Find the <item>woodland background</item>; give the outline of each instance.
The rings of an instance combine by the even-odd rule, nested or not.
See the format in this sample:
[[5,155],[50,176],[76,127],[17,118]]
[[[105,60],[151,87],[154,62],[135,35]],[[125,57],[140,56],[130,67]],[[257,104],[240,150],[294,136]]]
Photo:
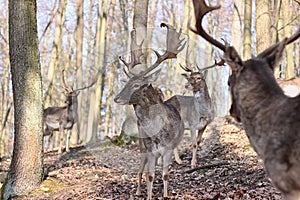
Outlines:
[[[205,41],[188,30],[187,26],[189,19],[194,25],[192,1],[184,0],[163,1],[159,0],[100,0],[96,1],[68,0],[45,1],[23,0],[0,0],[0,84],[0,166],[1,198],[8,199],[13,196],[25,195],[37,188],[43,189],[51,200],[53,194],[41,184],[50,179],[63,185],[63,189],[54,189],[62,199],[73,198],[81,199],[99,197],[99,198],[128,199],[136,185],[136,173],[125,171],[138,167],[138,147],[137,143],[125,148],[116,147],[102,148],[100,139],[105,141],[120,133],[126,136],[136,133],[136,126],[130,106],[121,106],[114,103],[113,98],[124,86],[123,66],[118,59],[122,55],[126,60],[129,54],[130,32],[134,27],[137,31],[138,43],[145,39],[144,50],[164,51],[167,31],[159,27],[161,22],[169,23],[178,29],[182,28],[182,36],[188,43],[176,60],[167,62],[161,65],[162,73],[155,85],[161,88],[167,98],[175,94],[191,95],[191,91],[186,91],[179,64],[185,65],[189,62],[201,68],[213,64],[222,55]],[[228,66],[213,68],[205,72],[210,94],[216,110],[216,119],[208,126],[199,155],[202,164],[196,170],[204,170],[199,173],[189,168],[190,152],[184,138],[181,150],[184,164],[179,166],[172,162],[174,170],[171,174],[173,182],[172,197],[180,199],[196,199],[208,197],[212,199],[232,198],[257,197],[278,199],[278,194],[264,173],[262,164],[251,148],[242,126],[226,117],[230,101],[227,82],[230,71]],[[300,26],[300,0],[262,0],[226,1],[218,0],[209,3],[222,5],[221,9],[210,14],[205,18],[204,25],[209,34],[218,39],[224,39],[233,45],[245,60],[295,32]],[[63,106],[65,98],[63,94],[62,69],[66,71],[68,85],[72,85],[75,89],[89,84],[93,73],[98,75],[97,83],[87,90],[83,90],[77,97],[78,105],[77,109],[78,117],[76,125],[73,129],[71,153],[58,154],[54,151],[44,153],[43,142],[43,108],[50,106]],[[286,48],[286,56],[275,71],[276,78],[289,79],[300,75],[300,44],[298,40]],[[149,53],[146,57],[150,62],[155,56]],[[33,199],[40,199],[39,194],[35,194]],[[191,186],[186,188],[182,191],[182,185]],[[59,134],[55,134],[57,144]],[[155,196],[161,195],[157,191]]]
[[[161,78],[157,83],[167,98],[175,94],[192,94],[184,89],[184,80],[179,74],[183,72],[178,65],[180,63],[185,65],[187,59],[201,68],[213,64],[214,60],[220,58],[220,53],[201,38],[189,31],[187,27],[189,18],[194,26],[192,0],[141,0],[137,1],[119,0],[52,0],[48,1],[38,0],[37,7],[38,35],[43,89],[44,107],[53,106],[62,106],[65,98],[62,93],[61,70],[66,69],[69,84],[75,88],[88,84],[91,69],[96,68],[99,73],[99,79],[95,86],[86,91],[82,91],[78,97],[79,104],[78,108],[79,118],[77,125],[73,129],[72,144],[85,144],[107,136],[112,136],[121,133],[122,127],[129,127],[123,123],[131,113],[130,107],[116,105],[112,100],[124,84],[121,80],[126,78],[122,72],[123,65],[119,62],[118,57],[128,55],[130,40],[130,32],[134,26],[140,34],[139,42],[145,37],[146,43],[145,48],[164,49],[166,32],[158,26],[162,22],[169,23],[178,29],[182,28],[183,36],[188,43],[185,49],[178,57],[177,61],[171,61],[163,64]],[[246,59],[294,32],[300,25],[300,2],[296,0],[260,0],[226,1],[220,0],[218,1],[209,1],[212,5],[218,4],[223,5],[221,9],[210,14],[205,20],[205,25],[208,32],[216,38],[224,38],[234,46],[242,55]],[[14,110],[9,58],[8,29],[8,1],[0,0],[0,84],[0,157],[11,155],[13,142],[14,124],[13,114]],[[230,106],[227,81],[230,72],[228,66],[211,69],[206,72],[206,78],[212,99],[215,105],[217,116],[226,116],[229,104]],[[276,72],[276,76],[288,79],[300,75],[300,41],[286,47],[286,58]],[[140,18],[147,22],[147,26],[138,24]],[[147,29],[147,38],[144,34]]]

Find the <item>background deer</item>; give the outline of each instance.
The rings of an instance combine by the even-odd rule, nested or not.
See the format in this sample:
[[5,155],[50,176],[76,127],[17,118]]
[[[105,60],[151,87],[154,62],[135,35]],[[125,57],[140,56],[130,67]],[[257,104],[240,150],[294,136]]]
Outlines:
[[255,57],[243,62],[234,47],[222,44],[207,34],[202,27],[202,19],[205,14],[213,10],[221,8],[218,6],[208,7],[204,0],[193,0],[196,19],[196,30],[190,29],[224,52],[224,60],[230,65],[232,72],[229,78],[229,82],[232,98],[232,104],[230,112],[235,118],[243,123],[248,137],[252,146],[258,154],[263,160],[266,171],[273,183],[282,193],[285,199],[293,200],[300,199],[300,148],[299,144],[300,138],[300,95],[293,98],[286,96],[276,81],[273,74],[274,68],[279,63],[286,45],[291,43],[300,37],[300,29],[290,37],[286,38],[270,47]]
[[141,161],[138,176],[138,183],[137,194],[141,195],[141,182],[143,172],[146,172],[147,192],[147,199],[152,199],[152,190],[157,158],[161,156],[163,165],[163,175],[162,173],[164,187],[163,194],[164,198],[168,196],[167,187],[169,177],[168,170],[174,150],[181,140],[183,136],[184,126],[179,113],[173,105],[165,103],[163,100],[161,89],[155,88],[151,85],[158,77],[160,70],[154,71],[162,62],[168,59],[176,58],[177,54],[183,49],[185,44],[181,45],[182,40],[179,39],[181,33],[176,32],[174,28],[169,25],[162,23],[161,27],[167,27],[167,51],[161,56],[157,51],[153,50],[157,57],[156,62],[149,67],[137,74],[133,73],[132,68],[139,64],[141,64],[140,59],[143,54],[142,51],[142,43],[137,46],[136,39],[136,32],[134,29],[131,33],[131,62],[127,63],[121,58],[120,58],[128,69],[128,72],[124,69],[129,78],[125,86],[115,98],[114,101],[119,104],[123,105],[124,104],[133,105],[137,119],[139,134],[139,143],[141,154]]
[[66,152],[69,152],[69,143],[71,131],[73,126],[76,121],[76,115],[77,101],[77,97],[80,91],[89,88],[95,84],[97,80],[98,75],[94,70],[92,78],[92,82],[87,86],[80,88],[74,90],[71,86],[67,86],[64,76],[64,69],[61,74],[65,92],[64,94],[66,98],[65,103],[67,105],[60,107],[49,107],[44,110],[44,117],[45,129],[44,136],[49,136],[48,145],[50,145],[50,141],[53,136],[53,131],[59,131],[60,135],[59,146],[58,153],[62,153],[62,143],[64,139],[64,129],[68,130],[67,131],[66,140]]
[[[212,102],[209,94],[207,85],[204,76],[202,72],[217,65],[219,65],[222,63],[215,63],[214,65],[201,69],[197,67],[198,71],[193,71],[191,64],[187,63],[187,67],[183,67],[180,65],[185,71],[189,72],[189,74],[182,74],[187,80],[186,88],[193,90],[193,96],[176,95],[167,100],[166,103],[170,103],[175,106],[179,110],[181,117],[184,122],[185,129],[189,129],[191,132],[191,137],[193,148],[193,153],[192,157],[191,166],[193,169],[196,165],[197,161],[197,150],[199,145],[201,141],[202,136],[208,124],[213,120],[214,116],[214,110]],[[196,133],[197,129],[199,131]]]

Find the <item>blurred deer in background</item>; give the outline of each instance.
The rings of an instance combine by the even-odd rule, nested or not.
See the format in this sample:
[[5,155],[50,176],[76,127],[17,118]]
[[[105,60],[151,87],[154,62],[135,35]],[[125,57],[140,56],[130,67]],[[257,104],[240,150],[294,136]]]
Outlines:
[[157,51],[153,50],[157,57],[154,64],[137,74],[132,71],[132,68],[141,63],[140,59],[143,54],[142,49],[142,42],[139,46],[136,42],[136,32],[134,29],[131,33],[131,62],[128,63],[120,57],[120,60],[124,63],[127,68],[127,72],[124,67],[124,71],[129,78],[125,86],[115,98],[114,101],[119,104],[124,105],[126,104],[133,105],[137,119],[139,134],[139,143],[141,155],[141,161],[138,176],[138,182],[137,195],[141,195],[141,184],[143,172],[146,172],[147,192],[147,199],[152,199],[152,190],[155,172],[155,169],[157,158],[161,156],[163,165],[163,175],[162,173],[164,187],[163,192],[164,197],[168,197],[168,192],[167,188],[169,176],[168,168],[175,148],[183,138],[184,126],[179,113],[175,107],[164,102],[161,90],[152,86],[152,84],[158,77],[161,69],[154,71],[162,62],[168,59],[176,58],[178,53],[183,49],[185,44],[181,44],[183,40],[180,39],[181,30],[179,33],[170,25],[163,23],[160,25],[167,28],[167,39],[166,43],[167,48],[164,54],[160,55]]
[[67,129],[66,142],[66,152],[70,151],[69,147],[69,143],[71,131],[73,126],[76,122],[75,112],[76,112],[75,108],[77,108],[77,97],[80,91],[92,87],[97,81],[98,77],[98,73],[93,69],[92,81],[89,85],[74,90],[71,86],[67,86],[64,76],[64,70],[63,68],[61,75],[64,88],[65,92],[64,94],[66,98],[65,102],[66,106],[56,107],[49,107],[44,110],[44,123],[46,127],[44,132],[44,136],[49,136],[48,141],[48,145],[50,145],[50,141],[53,136],[53,131],[59,131],[60,136],[58,153],[62,153],[62,143],[64,139],[64,130]]
[[229,82],[232,98],[232,103],[230,111],[231,115],[242,122],[245,128],[246,132],[251,144],[255,150],[262,159],[267,173],[276,187],[281,191],[285,199],[292,200],[300,200],[300,113],[300,95],[293,98],[286,96],[276,81],[273,74],[274,67],[278,65],[286,45],[290,44],[300,37],[300,29],[290,37],[283,40],[271,46],[258,55],[246,61],[242,61],[235,48],[226,44],[224,45],[211,37],[204,30],[202,26],[202,19],[205,14],[209,12],[220,8],[220,6],[207,6],[204,0],[193,0],[194,8],[196,19],[196,30],[190,29],[195,33],[201,36],[210,43],[222,50],[224,54],[223,60],[230,65],[232,72],[229,78]]
[[192,157],[191,166],[193,169],[196,165],[197,161],[197,150],[199,145],[201,141],[202,136],[208,124],[213,120],[214,116],[214,110],[210,95],[209,94],[208,89],[203,72],[206,70],[219,65],[223,65],[223,62],[215,63],[214,65],[201,69],[197,66],[198,71],[193,71],[192,67],[187,58],[186,62],[187,68],[180,65],[182,69],[190,74],[182,74],[187,80],[186,88],[193,90],[193,96],[176,95],[167,100],[166,103],[170,103],[179,109],[180,115],[184,122],[185,128],[191,130],[191,137],[193,148],[193,153]]

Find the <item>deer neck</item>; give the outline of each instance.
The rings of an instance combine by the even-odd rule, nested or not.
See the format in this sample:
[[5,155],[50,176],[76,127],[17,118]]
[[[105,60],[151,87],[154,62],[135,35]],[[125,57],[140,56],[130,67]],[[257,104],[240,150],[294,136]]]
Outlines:
[[142,102],[144,103],[135,104],[133,105],[137,118],[140,119],[151,118],[151,115],[155,112],[153,111],[158,110],[162,108],[162,103],[160,102]]
[[73,120],[74,118],[74,113],[75,107],[73,103],[71,103],[67,105],[67,112],[68,120]]
[[273,115],[273,111],[272,107],[276,106],[284,98],[286,98],[282,90],[278,85],[272,73],[262,75],[259,73],[255,73],[259,70],[255,70],[250,73],[249,71],[243,74],[236,83],[235,88],[236,103],[240,111],[241,119],[244,124],[249,124],[249,127],[255,123],[258,118],[257,116],[261,115],[263,117],[268,117]]
[[212,104],[211,103],[211,99],[209,95],[207,86],[205,85],[206,86],[196,91],[193,91],[194,101],[195,107],[198,112],[203,113],[203,106],[211,108]]

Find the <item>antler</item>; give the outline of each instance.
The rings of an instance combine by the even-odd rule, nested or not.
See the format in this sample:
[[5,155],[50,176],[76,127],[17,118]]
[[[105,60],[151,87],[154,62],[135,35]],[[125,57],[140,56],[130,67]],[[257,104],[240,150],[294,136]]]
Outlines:
[[225,62],[222,58],[218,63],[215,59],[215,63],[213,65],[202,68],[199,68],[197,64],[196,66],[199,72],[201,72],[214,67],[217,66],[222,66],[226,63]]
[[[72,93],[82,90],[92,87],[97,81],[98,79],[98,72],[95,72],[97,73],[93,73],[92,82],[88,85],[81,88],[80,88],[73,90],[73,88],[69,86],[66,85],[68,84],[66,84],[64,75],[65,69],[63,69],[62,72],[62,80],[64,87],[64,88],[68,93]],[[97,70],[93,68],[93,70],[94,72]]]
[[180,36],[182,31],[181,28],[179,32],[175,31],[177,30],[172,26],[170,25],[165,23],[161,23],[160,26],[162,27],[166,27],[167,29],[167,33],[166,42],[167,48],[164,54],[162,55],[161,55],[155,50],[153,50],[157,57],[157,59],[155,63],[145,70],[140,73],[140,75],[145,75],[157,67],[164,61],[168,59],[176,58],[178,53],[184,49],[186,42],[184,44],[180,44],[184,41],[184,37],[183,39],[180,39]]
[[208,6],[205,2],[204,0],[193,0],[195,17],[196,17],[196,30],[190,27],[190,21],[188,22],[188,26],[191,31],[201,36],[206,40],[217,47],[223,51],[225,51],[226,47],[225,45],[214,39],[209,35],[205,32],[202,26],[202,20],[204,16],[205,15],[209,12],[214,11],[212,10],[220,9],[221,6],[220,5],[214,6]]
[[130,57],[131,61],[132,62],[128,63],[120,56],[119,58],[124,64],[127,67],[128,71],[129,72],[127,72],[124,67],[123,70],[128,77],[135,75],[131,70],[133,68],[137,65],[142,63],[141,62],[140,59],[143,54],[142,50],[142,46],[144,41],[144,39],[139,46],[137,43],[136,38],[136,31],[134,28],[131,32],[131,46],[130,44],[131,55]]
[[65,69],[62,69],[61,74],[62,81],[64,86],[63,86],[65,90],[69,93],[73,92],[73,91],[72,87],[68,86],[67,85],[65,81],[64,75]]
[[297,31],[292,35],[290,37],[286,38],[279,42],[273,45],[262,52],[257,56],[261,58],[265,57],[270,54],[273,53],[274,49],[275,49],[282,43],[280,42],[285,42],[285,45],[289,44],[293,42],[299,38],[300,36],[300,26]]
[[75,92],[86,89],[91,87],[97,82],[99,73],[98,72],[94,67],[92,70],[93,75],[91,80],[93,81],[88,85],[81,88],[79,88],[73,91]]

